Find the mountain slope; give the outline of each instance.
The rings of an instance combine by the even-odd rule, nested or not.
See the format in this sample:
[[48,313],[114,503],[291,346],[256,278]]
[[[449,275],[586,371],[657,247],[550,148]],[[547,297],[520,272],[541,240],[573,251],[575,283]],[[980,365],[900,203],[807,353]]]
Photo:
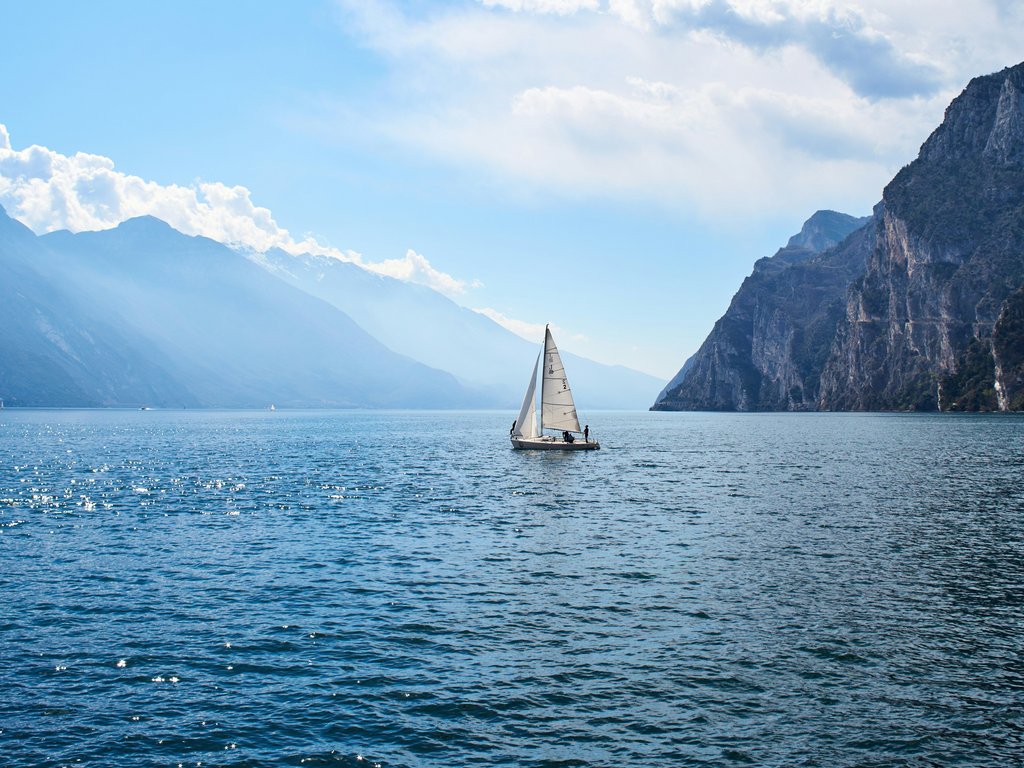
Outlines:
[[887,185],[869,223],[841,244],[813,257],[782,258],[783,252],[757,266],[697,354],[664,391],[654,408],[672,409],[981,410],[1018,410],[1024,405],[1024,63],[972,81],[948,107],[943,121],[923,145],[919,155]]
[[147,342],[129,328],[115,326],[91,297],[73,285],[57,286],[40,271],[46,259],[45,250],[31,231],[11,218],[0,207],[0,397],[11,406],[77,406],[136,405],[155,401],[191,405],[198,403],[187,387],[169,373],[160,357],[148,351]]
[[[1024,68],[1022,64],[992,75],[975,78],[947,109],[944,121],[923,145],[919,157],[900,172],[886,188],[875,215],[878,238],[862,277],[851,286],[835,349],[822,374],[822,409],[1006,409],[1023,394],[1019,381],[1007,376],[1014,363],[1001,364],[998,347],[1007,345],[1015,294],[1024,284]],[[1002,334],[995,334],[996,326],[1005,315]]]
[[0,392],[12,404],[63,405],[133,405],[260,407],[268,405],[355,407],[451,407],[475,404],[473,397],[450,376],[394,353],[376,341],[339,310],[273,278],[230,249],[209,239],[184,236],[157,219],[146,217],[125,222],[114,230],[81,233],[57,232],[38,238],[7,218],[3,257],[9,279],[4,284],[9,324],[0,333]]
[[[525,389],[527,379],[540,344],[524,340],[479,313],[460,306],[433,290],[379,275],[334,258],[306,255],[297,257],[276,249],[263,254],[247,254],[253,261],[285,281],[340,308],[387,347],[430,366],[451,372],[459,381],[479,394],[486,404],[496,407],[518,407]],[[619,366],[603,365],[561,350],[581,409],[645,408],[660,384],[656,378]]]
[[[707,339],[658,397],[653,410],[756,410],[803,409],[813,407],[818,393],[818,377],[842,310],[842,298],[849,281],[862,270],[870,232],[863,230],[866,220],[830,211],[819,211],[773,256],[759,260],[734,297],[726,314],[717,322]],[[847,237],[841,248],[821,252]]]

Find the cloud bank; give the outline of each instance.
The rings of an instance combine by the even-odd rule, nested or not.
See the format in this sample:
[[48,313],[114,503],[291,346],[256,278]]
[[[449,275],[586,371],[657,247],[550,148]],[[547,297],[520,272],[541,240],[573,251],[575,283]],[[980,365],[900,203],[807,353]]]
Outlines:
[[[482,0],[483,6],[503,8],[514,12],[567,16],[582,13],[603,13],[637,29],[680,35],[699,32],[763,53],[791,47],[804,48],[819,64],[862,96],[872,98],[930,95],[941,86],[941,72],[936,63],[904,53],[878,15],[850,3],[796,0],[609,0],[603,3],[593,0]],[[877,25],[871,16],[883,23]]]
[[403,258],[376,262],[366,261],[360,254],[327,246],[309,236],[298,239],[276,222],[270,210],[255,204],[247,187],[230,186],[217,182],[198,182],[191,186],[163,185],[118,171],[110,158],[81,152],[68,156],[35,144],[20,150],[13,149],[7,127],[0,123],[0,203],[9,214],[39,234],[64,229],[76,231],[109,229],[134,216],[153,215],[185,234],[204,236],[226,244],[263,252],[275,247],[296,255],[306,253],[329,256],[354,263],[370,271],[405,281],[422,284],[449,296],[457,296],[479,284],[455,278],[433,267],[425,257],[410,249]]
[[1024,9],[989,0],[964,5],[954,0],[937,0],[926,9],[911,0],[563,0],[480,0],[475,4],[413,6],[390,1],[339,0],[345,32],[376,52],[389,68],[391,89],[401,97],[365,114],[324,115],[350,131],[354,125],[426,155],[493,176],[501,186],[516,181],[530,198],[537,189],[583,198],[629,198],[726,219],[737,215],[800,215],[822,205],[860,212],[871,206],[894,171],[913,158],[951,98],[973,77],[1017,62]]
[[373,263],[366,262],[357,254],[351,252],[347,254],[354,263],[371,271],[407,282],[424,285],[451,297],[458,296],[466,292],[467,288],[477,288],[483,285],[477,280],[469,281],[459,280],[434,268],[426,258],[410,248],[402,259],[391,259]]

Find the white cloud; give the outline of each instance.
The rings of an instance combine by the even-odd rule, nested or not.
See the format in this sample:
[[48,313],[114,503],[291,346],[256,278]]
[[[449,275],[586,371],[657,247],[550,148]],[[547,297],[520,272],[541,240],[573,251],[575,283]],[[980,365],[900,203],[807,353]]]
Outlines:
[[491,7],[499,7],[518,12],[527,12],[547,14],[568,15],[584,10],[593,11],[599,10],[601,4],[596,0],[482,0],[483,5]]
[[424,285],[451,297],[458,296],[465,293],[468,288],[482,287],[481,283],[475,280],[470,282],[459,280],[443,272],[436,270],[424,256],[410,249],[402,259],[393,259],[372,263],[365,262],[356,254],[348,254],[353,261],[360,266],[373,272],[407,282]]
[[[508,316],[492,308],[474,308],[473,311],[485,316],[511,332],[531,342],[538,342],[544,338],[545,324],[520,320]],[[589,341],[588,337],[583,334],[569,331],[559,326],[551,325],[552,333],[571,343],[585,343]]]
[[[932,125],[928,119],[906,119],[889,104],[832,97],[811,98],[766,88],[731,88],[717,82],[693,89],[634,78],[617,88],[557,87],[530,88],[517,94],[500,121],[481,115],[478,122],[422,121],[415,136],[406,137],[432,153],[488,166],[502,174],[569,193],[588,196],[623,195],[656,200],[660,204],[694,206],[706,214],[776,212],[794,207],[801,212],[826,204],[860,212],[876,201],[885,180],[910,157],[907,146],[926,136]],[[935,104],[920,102],[923,112],[941,111],[944,97]]]
[[543,337],[545,325],[541,323],[533,323],[512,318],[492,308],[475,308],[474,311],[489,318],[499,325],[524,339],[534,342]]
[[9,214],[40,234],[62,229],[74,231],[109,229],[134,216],[153,215],[185,234],[205,236],[224,243],[262,252],[275,247],[293,254],[311,253],[353,262],[368,270],[409,282],[420,283],[453,297],[479,284],[458,279],[432,267],[427,259],[411,250],[403,258],[370,263],[357,254],[324,245],[309,235],[298,240],[276,222],[270,210],[253,203],[249,189],[215,182],[198,182],[190,186],[164,185],[117,171],[111,158],[81,152],[67,156],[38,145],[14,151],[6,126],[0,123],[0,203]]
[[541,188],[576,197],[629,198],[720,217],[754,214],[800,216],[821,205],[861,212],[878,200],[883,184],[906,162],[941,119],[945,105],[973,77],[1016,63],[1024,21],[1022,13],[985,2],[965,6],[952,0],[940,0],[926,13],[912,0],[602,0],[481,0],[475,5],[421,7],[418,15],[405,15],[399,3],[338,0],[347,13],[345,27],[389,61],[398,99],[345,122],[345,131],[360,123],[368,133],[500,180],[525,185],[524,197]]

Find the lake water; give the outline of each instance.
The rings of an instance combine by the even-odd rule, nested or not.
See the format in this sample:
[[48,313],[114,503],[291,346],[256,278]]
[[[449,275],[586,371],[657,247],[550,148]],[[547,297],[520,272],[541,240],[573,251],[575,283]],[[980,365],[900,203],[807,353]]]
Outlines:
[[512,413],[6,411],[0,419],[0,766],[765,766],[1020,765],[1024,752],[1024,420],[1018,416],[598,413],[587,416],[603,450],[568,454],[512,452],[506,439]]

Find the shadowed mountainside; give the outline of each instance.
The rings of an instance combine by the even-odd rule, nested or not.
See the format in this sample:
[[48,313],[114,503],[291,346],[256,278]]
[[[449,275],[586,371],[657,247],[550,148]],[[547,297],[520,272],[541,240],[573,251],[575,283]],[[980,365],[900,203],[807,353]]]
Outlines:
[[[426,288],[375,275],[354,265],[324,257],[294,257],[282,252],[247,256],[209,239],[185,236],[154,217],[134,218],[111,230],[73,234],[64,230],[39,237],[3,213],[0,220],[0,396],[13,406],[62,406],[265,407],[271,404],[298,407],[514,407],[520,399],[538,347]],[[583,409],[643,407],[658,384],[651,376],[565,354]]]
[[39,238],[5,215],[0,222],[0,263],[4,271],[4,326],[0,338],[0,393],[10,405],[124,405],[264,407],[271,403],[294,406],[369,407],[450,407],[476,404],[474,397],[451,376],[394,353],[368,335],[340,310],[277,280],[225,246],[205,238],[185,236],[150,216],[131,220],[112,230],[80,233],[57,232]]
[[922,146],[920,155],[890,182],[867,224],[839,244],[812,256],[779,254],[758,264],[702,347],[658,398],[654,409],[787,410],[1024,410],[1024,89],[1024,63],[991,75],[975,78],[949,106],[942,123]]
[[[812,408],[818,394],[818,378],[842,312],[842,297],[849,282],[864,268],[866,235],[862,228],[866,220],[830,211],[818,211],[776,255],[759,260],[706,340],[659,396],[654,410],[798,410]],[[820,253],[850,235],[842,249]]]

